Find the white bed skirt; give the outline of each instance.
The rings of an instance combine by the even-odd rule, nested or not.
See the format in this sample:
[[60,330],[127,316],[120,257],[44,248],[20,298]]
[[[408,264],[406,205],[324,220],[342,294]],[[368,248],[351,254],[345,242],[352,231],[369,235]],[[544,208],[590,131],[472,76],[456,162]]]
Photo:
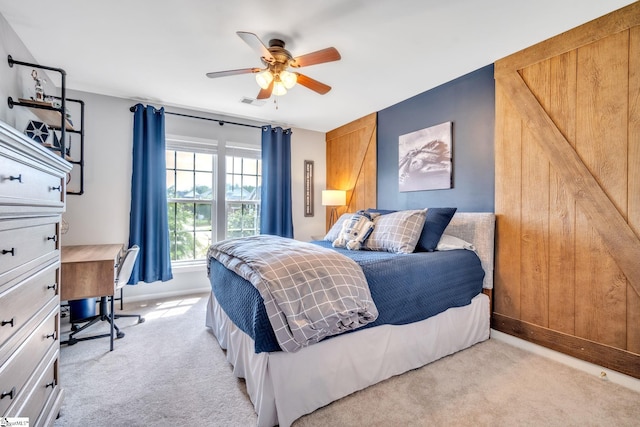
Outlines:
[[295,353],[277,352],[255,354],[253,339],[235,326],[220,307],[212,292],[207,309],[206,326],[210,328],[223,349],[227,350],[227,360],[232,364],[234,375],[245,380],[248,393],[258,416],[257,426],[276,426],[287,427],[298,418],[347,395],[391,377],[419,367],[488,339],[490,327],[489,298],[483,294],[477,295],[469,305],[451,309],[423,321],[401,326],[382,325],[335,337],[307,347]]

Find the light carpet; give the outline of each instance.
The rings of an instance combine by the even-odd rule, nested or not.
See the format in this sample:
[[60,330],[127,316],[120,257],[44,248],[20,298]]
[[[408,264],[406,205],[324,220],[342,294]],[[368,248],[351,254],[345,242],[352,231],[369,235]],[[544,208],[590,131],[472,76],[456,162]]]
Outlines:
[[[242,380],[235,378],[222,350],[205,324],[207,293],[180,298],[125,304],[124,313],[144,314],[147,322],[137,325],[135,319],[123,318],[116,321],[127,336],[114,342],[114,351],[110,353],[108,338],[80,342],[72,346],[62,345],[60,360],[60,382],[65,391],[63,407],[54,427],[147,426],[163,425],[194,426],[254,426],[257,419]],[[491,339],[419,369],[392,378],[346,397],[297,420],[294,427],[335,426],[640,426],[640,393],[504,343]],[[108,323],[103,322],[86,330],[87,334],[108,331]],[[61,320],[62,340],[66,339],[70,326],[66,317]]]

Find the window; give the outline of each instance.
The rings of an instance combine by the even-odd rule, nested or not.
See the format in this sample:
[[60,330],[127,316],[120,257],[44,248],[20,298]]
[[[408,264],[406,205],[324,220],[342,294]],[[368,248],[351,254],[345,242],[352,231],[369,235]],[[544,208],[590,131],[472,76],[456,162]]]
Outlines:
[[226,205],[226,238],[241,237],[259,234],[260,203],[261,185],[261,159],[227,155],[226,160],[226,191],[225,195]]
[[[261,174],[262,170],[259,150],[236,148],[229,148],[223,162],[219,160],[216,149],[205,151],[200,147],[192,148],[183,142],[177,146],[171,146],[168,141],[166,160],[167,197],[169,217],[169,233],[172,262],[204,260],[208,249],[212,241],[228,238],[254,235],[260,233],[259,224],[261,184]],[[222,182],[223,187],[216,192],[217,182]],[[217,202],[217,193],[222,193],[219,207]]]
[[167,172],[166,170],[170,245],[172,261],[204,259],[212,238],[213,215],[214,161],[215,155],[206,153],[171,150],[167,150],[166,154]]

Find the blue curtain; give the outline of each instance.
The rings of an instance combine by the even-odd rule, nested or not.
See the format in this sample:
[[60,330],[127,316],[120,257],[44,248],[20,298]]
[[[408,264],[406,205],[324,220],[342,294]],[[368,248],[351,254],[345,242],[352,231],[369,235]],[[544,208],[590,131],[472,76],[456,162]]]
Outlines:
[[261,234],[270,234],[284,237],[293,238],[293,230],[291,192],[291,129],[284,130],[280,127],[263,126],[262,131],[262,183],[260,224]]
[[172,279],[168,223],[168,212],[166,194],[166,167],[164,109],[157,110],[153,107],[137,104],[134,108],[133,143],[133,168],[131,192],[129,247],[137,245],[141,248],[129,283],[164,281]]

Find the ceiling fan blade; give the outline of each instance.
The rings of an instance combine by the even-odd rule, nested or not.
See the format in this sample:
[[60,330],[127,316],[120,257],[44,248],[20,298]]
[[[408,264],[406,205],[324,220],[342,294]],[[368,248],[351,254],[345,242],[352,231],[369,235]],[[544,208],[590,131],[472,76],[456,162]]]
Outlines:
[[237,35],[241,38],[253,49],[268,63],[274,63],[275,59],[269,50],[259,38],[256,34],[248,32],[238,31]]
[[297,77],[297,83],[310,89],[322,95],[323,95],[330,91],[331,87],[307,76],[299,73],[295,73]]
[[274,83],[273,79],[267,88],[268,89],[261,89],[256,99],[268,99],[271,95],[273,90],[274,84]]
[[329,47],[324,49],[307,54],[299,56],[294,58],[290,61],[289,65],[296,68],[340,60],[341,56],[337,50],[333,47]]
[[260,72],[263,69],[257,68],[246,68],[242,69],[239,69],[223,71],[215,72],[210,72],[206,74],[207,77],[212,78],[222,77],[241,74],[256,73]]

